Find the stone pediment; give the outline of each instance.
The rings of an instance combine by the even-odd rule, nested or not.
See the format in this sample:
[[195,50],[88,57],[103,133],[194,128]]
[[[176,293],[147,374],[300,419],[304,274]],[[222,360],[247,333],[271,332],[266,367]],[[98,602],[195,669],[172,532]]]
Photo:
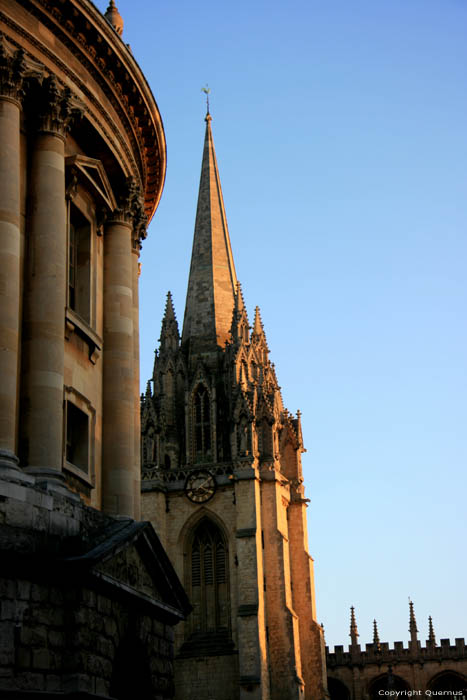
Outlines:
[[136,594],[142,594],[160,601],[164,601],[164,597],[159,589],[153,575],[151,575],[143,558],[134,545],[130,545],[118,552],[101,563],[93,569],[94,573],[99,574],[106,578],[109,582],[113,581],[116,585],[132,591]]
[[72,579],[84,576],[93,587],[103,588],[109,597],[125,598],[129,604],[138,607],[157,607],[173,623],[185,617],[191,609],[190,603],[174,569],[163,548],[151,524],[147,522],[136,522],[131,520],[114,521],[110,527],[100,532],[99,541],[92,549],[77,556],[67,557],[62,561]]

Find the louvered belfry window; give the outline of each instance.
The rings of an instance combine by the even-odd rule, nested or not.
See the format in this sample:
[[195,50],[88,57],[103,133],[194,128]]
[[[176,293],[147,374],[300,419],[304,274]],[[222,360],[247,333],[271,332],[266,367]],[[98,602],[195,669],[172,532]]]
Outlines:
[[195,392],[194,401],[194,443],[195,457],[198,462],[211,457],[211,426],[210,403],[209,395],[207,390],[203,385],[199,385]]
[[210,520],[203,520],[198,526],[194,535],[191,553],[191,602],[193,606],[193,611],[191,615],[192,633],[228,630],[229,626],[229,610],[227,568],[227,553],[225,544],[220,530]]

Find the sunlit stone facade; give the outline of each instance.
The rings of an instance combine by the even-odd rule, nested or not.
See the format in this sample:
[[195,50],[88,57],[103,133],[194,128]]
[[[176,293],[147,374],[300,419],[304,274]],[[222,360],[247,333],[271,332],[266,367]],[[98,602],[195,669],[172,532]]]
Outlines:
[[25,693],[79,693],[127,698],[126,672],[133,665],[143,680],[143,697],[171,697],[173,687],[172,628],[188,610],[185,595],[150,524],[136,523],[140,516],[138,258],[146,227],[158,204],[165,176],[165,139],[158,107],[142,73],[121,35],[123,23],[112,1],[105,18],[89,0],[0,0],[0,548],[1,552],[0,697],[15,697]]

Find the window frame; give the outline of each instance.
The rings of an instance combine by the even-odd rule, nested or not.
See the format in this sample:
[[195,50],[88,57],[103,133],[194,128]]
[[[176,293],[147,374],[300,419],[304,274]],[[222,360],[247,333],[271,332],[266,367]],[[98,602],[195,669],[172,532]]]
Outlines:
[[[63,447],[62,464],[64,472],[68,472],[91,488],[95,488],[95,435],[96,411],[89,400],[74,388],[69,386],[64,386],[64,393],[63,426]],[[68,414],[68,405],[71,404],[88,417],[88,433],[87,438],[88,446],[87,450],[88,454],[88,466],[87,471],[67,460],[67,454]]]

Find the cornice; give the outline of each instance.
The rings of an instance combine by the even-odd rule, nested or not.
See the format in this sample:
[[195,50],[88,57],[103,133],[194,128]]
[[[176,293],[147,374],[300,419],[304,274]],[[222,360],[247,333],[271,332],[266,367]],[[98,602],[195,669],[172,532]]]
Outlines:
[[131,152],[116,125],[112,123],[108,113],[77,74],[69,69],[66,63],[17,23],[14,18],[0,11],[0,16],[6,24],[36,47],[77,87],[89,102],[94,112],[100,115],[99,127],[110,123],[111,129],[102,128],[102,132],[110,144],[117,142],[132,170],[124,175],[137,177],[143,184],[145,213],[149,220],[156,210],[163,188],[166,165],[166,145],[162,122],[156,102],[140,68],[126,45],[95,6],[87,0],[61,0],[53,3],[48,0],[18,0],[20,4],[41,21],[73,54],[83,66],[85,72],[91,75],[110,101],[123,124],[131,147]]

